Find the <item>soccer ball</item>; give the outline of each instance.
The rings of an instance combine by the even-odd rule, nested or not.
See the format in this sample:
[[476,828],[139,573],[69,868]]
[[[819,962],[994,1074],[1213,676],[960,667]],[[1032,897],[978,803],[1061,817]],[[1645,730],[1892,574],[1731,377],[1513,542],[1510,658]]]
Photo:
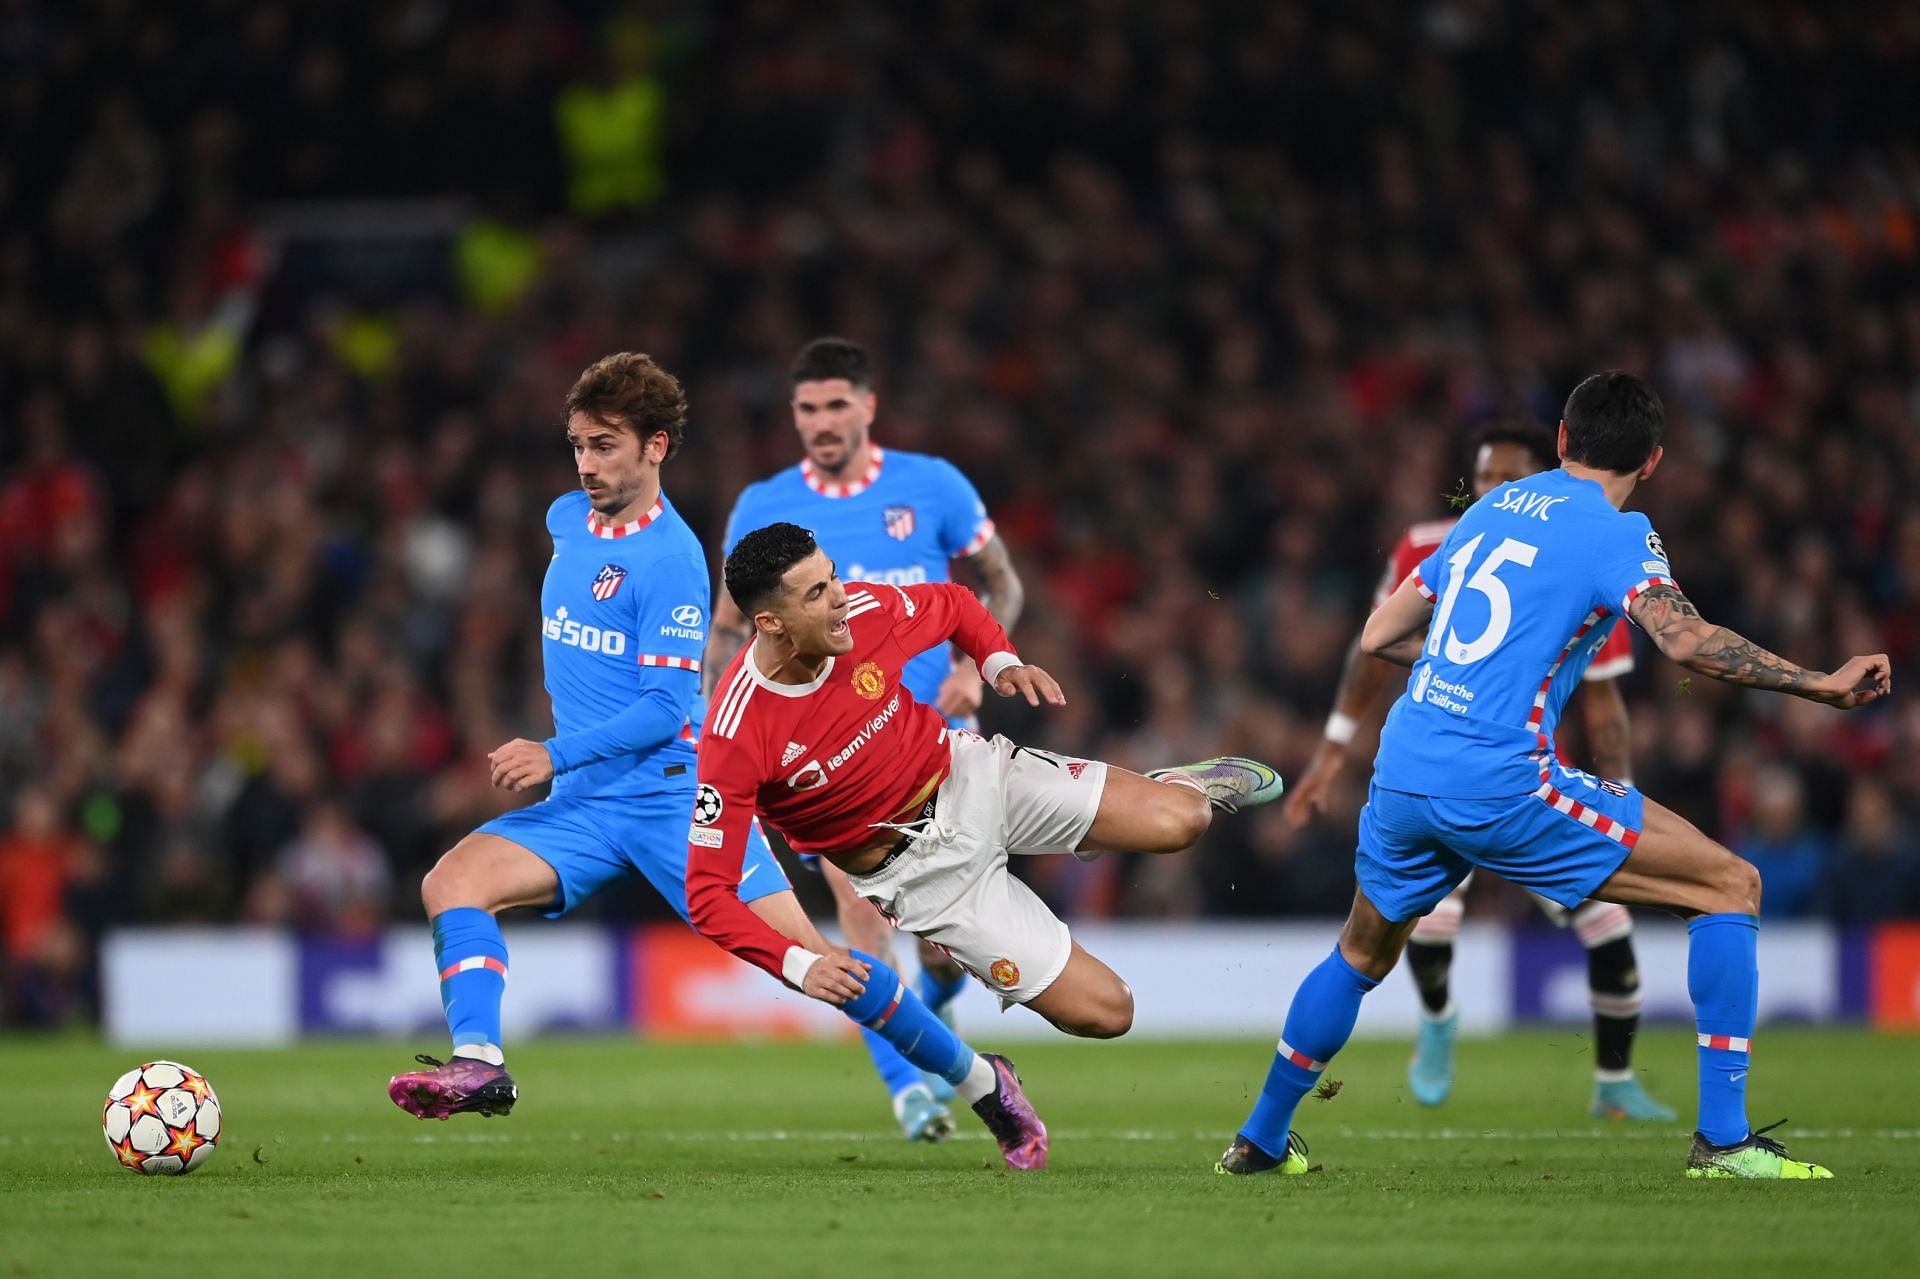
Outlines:
[[140,1066],[119,1078],[111,1088],[103,1110],[103,1130],[108,1143],[123,1166],[146,1175],[181,1175],[200,1167],[212,1157],[221,1130],[222,1116],[219,1102],[206,1078],[180,1062],[155,1061]]

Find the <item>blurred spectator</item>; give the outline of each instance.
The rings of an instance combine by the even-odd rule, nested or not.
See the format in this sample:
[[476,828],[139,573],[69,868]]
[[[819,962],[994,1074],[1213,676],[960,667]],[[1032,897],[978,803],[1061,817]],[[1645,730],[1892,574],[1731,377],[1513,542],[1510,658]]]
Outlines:
[[1782,767],[1766,767],[1754,779],[1752,809],[1746,830],[1734,839],[1733,849],[1760,870],[1763,884],[1761,915],[1766,918],[1796,918],[1810,913],[1818,897],[1828,855],[1827,840],[1818,834],[1806,817],[1806,789],[1797,773]]
[[384,922],[390,888],[389,868],[381,849],[366,833],[355,826],[343,805],[324,800],[313,803],[307,810],[298,836],[281,851],[274,868],[293,922],[304,931],[337,936],[367,935]]
[[89,877],[90,861],[85,843],[65,826],[53,795],[31,786],[15,794],[13,824],[0,839],[0,946],[4,946],[4,989],[0,989],[0,1004],[16,1011],[17,1019],[27,1024],[56,1025],[68,1016],[76,992],[74,979],[85,966],[84,945],[68,913],[68,892],[75,882]]
[[1920,917],[1920,846],[1909,820],[1896,808],[1890,788],[1875,779],[1856,782],[1850,796],[1845,827],[1822,883],[1826,914],[1842,923],[1870,923],[1882,920]]

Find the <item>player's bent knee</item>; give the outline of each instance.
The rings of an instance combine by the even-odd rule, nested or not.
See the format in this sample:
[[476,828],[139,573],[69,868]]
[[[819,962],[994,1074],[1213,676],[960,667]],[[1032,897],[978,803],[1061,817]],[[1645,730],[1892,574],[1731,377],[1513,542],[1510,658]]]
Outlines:
[[482,875],[454,850],[444,855],[423,877],[421,888],[422,904],[429,919],[451,909],[466,907],[498,912],[500,904]]
[[430,919],[447,910],[468,904],[460,900],[459,883],[460,876],[458,870],[448,866],[447,858],[443,857],[424,875],[421,886],[421,900],[425,912]]
[[1129,1031],[1133,1023],[1134,1006],[1131,990],[1121,983],[1117,991],[1109,993],[1074,1026],[1074,1033],[1087,1038],[1108,1039],[1120,1037]]
[[1169,786],[1165,795],[1159,797],[1152,825],[1155,841],[1153,847],[1142,851],[1179,851],[1191,847],[1203,837],[1211,824],[1212,810],[1205,796],[1189,787]]
[[1031,1006],[1059,1029],[1079,1037],[1102,1039],[1117,1038],[1130,1030],[1133,1021],[1134,1003],[1131,989],[1116,976],[1109,974],[1112,980],[1102,980],[1088,988],[1081,988],[1064,1008],[1048,1000],[1047,1007]]
[[1725,908],[1727,912],[1757,915],[1760,909],[1763,884],[1762,877],[1757,867],[1742,857],[1729,853],[1722,877],[1722,888],[1730,900]]

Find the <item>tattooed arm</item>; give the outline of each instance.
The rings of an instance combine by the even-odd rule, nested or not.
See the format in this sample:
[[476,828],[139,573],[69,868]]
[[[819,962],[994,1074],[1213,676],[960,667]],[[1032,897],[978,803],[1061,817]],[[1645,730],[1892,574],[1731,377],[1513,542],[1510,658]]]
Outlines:
[[[1012,631],[1024,607],[1024,586],[1011,561],[1010,553],[1003,539],[994,533],[979,551],[965,560],[977,581],[976,592],[987,609],[1007,632]],[[963,655],[958,658],[936,697],[935,708],[948,718],[964,718],[977,713],[983,699],[983,687],[973,663]]]
[[1890,660],[1883,654],[1854,657],[1832,674],[1807,670],[1755,644],[1727,628],[1709,623],[1676,587],[1657,583],[1635,597],[1629,607],[1630,618],[1646,632],[1666,656],[1688,669],[1736,685],[1786,692],[1845,709],[1865,704],[1891,692]]
[[709,622],[709,631],[703,655],[701,673],[702,693],[710,698],[724,669],[734,656],[752,638],[753,628],[751,621],[744,616],[723,585],[716,594]]
[[1008,548],[1003,540],[995,533],[979,551],[965,561],[978,578],[980,599],[1010,635],[1024,607],[1024,588],[1021,578],[1013,566]]

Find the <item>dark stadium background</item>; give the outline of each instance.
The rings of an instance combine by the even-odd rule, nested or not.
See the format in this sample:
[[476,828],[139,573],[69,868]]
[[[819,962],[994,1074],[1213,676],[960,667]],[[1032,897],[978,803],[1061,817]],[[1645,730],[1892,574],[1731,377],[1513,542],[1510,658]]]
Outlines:
[[[1447,512],[1473,428],[1505,415],[1548,421],[1580,375],[1618,365],[1653,379],[1671,414],[1667,463],[1640,496],[1702,611],[1811,666],[1884,649],[1901,677],[1920,653],[1920,9],[1901,4],[1149,3],[135,3],[0,1],[0,1024],[59,1024],[92,1016],[95,942],[118,924],[252,921],[346,939],[419,916],[417,881],[440,850],[501,807],[480,758],[512,735],[546,736],[534,601],[548,552],[540,512],[571,480],[557,406],[578,369],[610,349],[646,350],[686,382],[693,422],[666,489],[709,543],[742,485],[796,459],[782,370],[804,340],[830,330],[867,342],[879,363],[879,442],[949,456],[977,482],[1029,586],[1021,650],[1062,677],[1074,704],[1046,720],[994,707],[993,727],[1137,767],[1234,749],[1297,772],[1318,738],[1342,654],[1398,531]],[[1905,697],[1853,716],[1688,679],[1642,644],[1629,688],[1637,782],[1763,867],[1767,914],[1859,926],[1920,915],[1920,711]],[[1028,867],[1069,918],[1336,915],[1348,898],[1357,768],[1328,819],[1294,836],[1272,810],[1216,829],[1190,857]],[[639,890],[591,906],[589,918],[658,917]],[[1525,905],[1485,884],[1484,908],[1523,919]]]

